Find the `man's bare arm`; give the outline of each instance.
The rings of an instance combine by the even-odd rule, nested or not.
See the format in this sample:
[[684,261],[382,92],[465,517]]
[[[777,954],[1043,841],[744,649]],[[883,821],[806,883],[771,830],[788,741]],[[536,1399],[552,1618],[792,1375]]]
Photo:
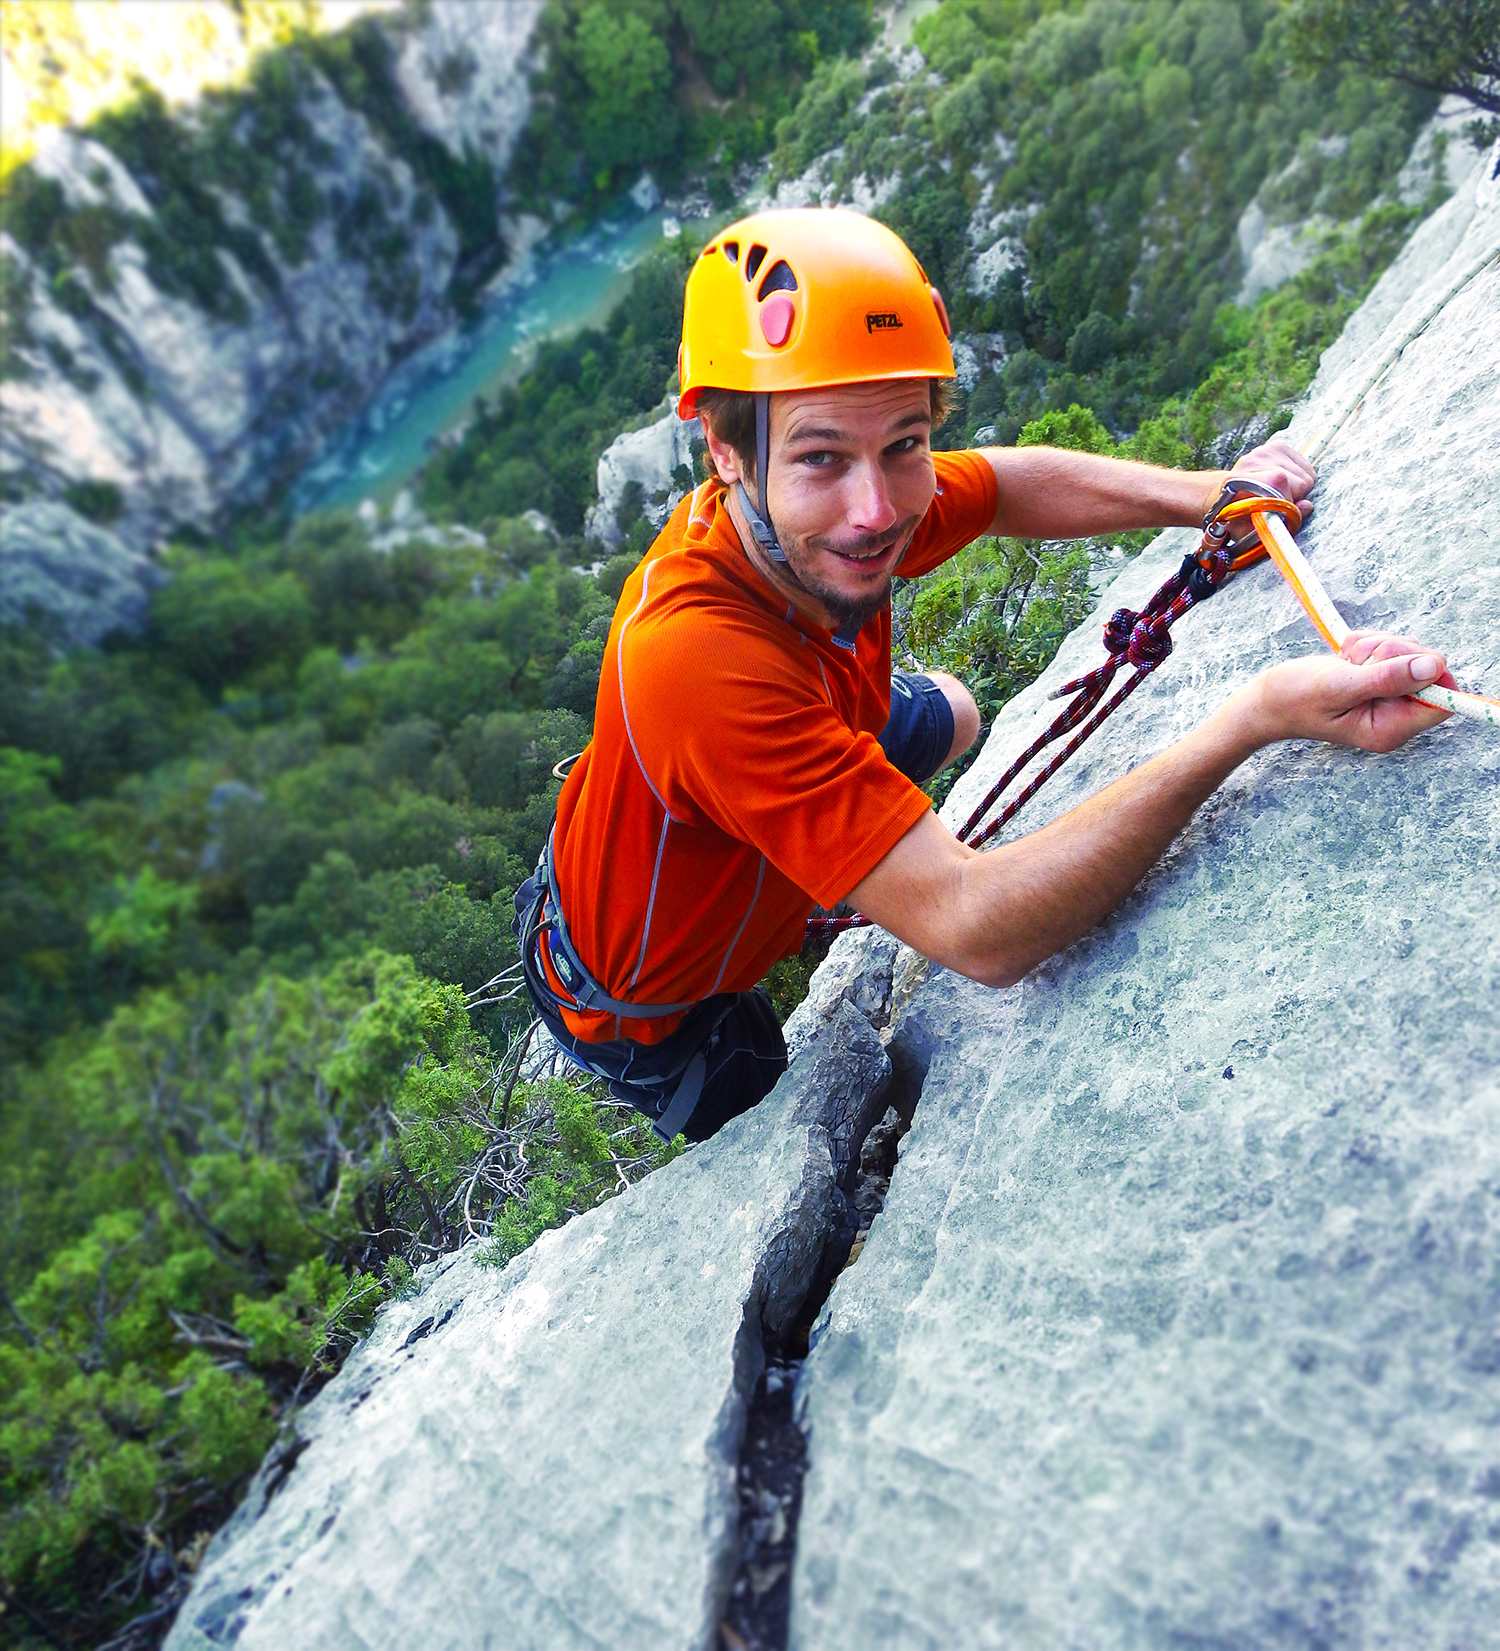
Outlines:
[[956,841],[934,814],[925,816],[848,895],[850,902],[923,954],[987,985],[1007,986],[1106,917],[1141,879],[1204,800],[1255,750],[1283,738],[1317,738],[1387,752],[1446,715],[1401,697],[1441,676],[1443,660],[1409,639],[1358,634],[1350,639],[1343,658],[1323,655],[1276,667],[1240,691],[1189,736],[1036,833],[981,855]]
[[1231,471],[1183,471],[1049,447],[984,449],[999,486],[999,503],[991,532],[1034,540],[1070,538],[1136,528],[1199,524],[1230,474],[1266,481],[1295,500],[1303,500],[1313,484],[1314,471],[1305,458],[1285,441],[1273,440],[1245,455]]

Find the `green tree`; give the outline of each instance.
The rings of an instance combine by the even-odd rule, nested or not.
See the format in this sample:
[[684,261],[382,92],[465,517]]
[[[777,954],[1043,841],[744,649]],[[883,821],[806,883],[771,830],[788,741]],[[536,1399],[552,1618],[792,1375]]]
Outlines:
[[276,664],[291,664],[303,652],[313,613],[304,587],[289,574],[257,579],[250,569],[223,557],[180,558],[170,582],[160,591],[150,610],[150,637],[171,665],[210,694],[220,694],[228,684]]
[[303,981],[268,975],[245,992],[198,985],[145,992],[91,1037],[55,1049],[43,1067],[18,1074],[0,1118],[0,1579],[8,1603],[96,1644],[143,1608],[181,1598],[193,1554],[228,1512],[294,1398],[316,1391],[385,1298],[414,1288],[414,1266],[477,1238],[502,1265],[542,1231],[593,1205],[669,1157],[637,1122],[568,1082],[529,1085],[477,1035],[462,991],[424,977],[409,960],[372,949]]
[[1019,447],[1042,445],[1070,449],[1089,453],[1109,455],[1116,451],[1116,443],[1092,410],[1074,403],[1065,410],[1053,410],[1028,423],[1017,436],[1015,445]]
[[1333,69],[1352,62],[1375,74],[1399,80],[1436,92],[1460,94],[1476,106],[1500,117],[1500,0],[1297,0],[1293,13],[1293,38],[1315,64]]
[[609,177],[656,163],[670,154],[680,132],[670,56],[665,43],[638,13],[597,2],[581,11],[571,47],[572,58],[588,98],[580,119],[580,131],[592,171]]

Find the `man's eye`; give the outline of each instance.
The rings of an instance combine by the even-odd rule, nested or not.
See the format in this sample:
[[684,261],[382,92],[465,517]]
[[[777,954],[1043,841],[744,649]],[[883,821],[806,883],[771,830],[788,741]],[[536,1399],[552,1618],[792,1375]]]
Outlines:
[[832,464],[836,456],[831,452],[824,450],[819,450],[802,455],[798,462],[809,467],[818,468],[825,468]]
[[888,452],[898,456],[918,450],[924,438],[914,435],[900,439],[889,448]]

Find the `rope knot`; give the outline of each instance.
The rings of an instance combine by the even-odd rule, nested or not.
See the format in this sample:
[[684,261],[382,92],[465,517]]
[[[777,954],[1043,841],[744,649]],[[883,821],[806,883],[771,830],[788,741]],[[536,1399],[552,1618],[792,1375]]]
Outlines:
[[1126,656],[1131,664],[1139,670],[1146,671],[1153,669],[1168,657],[1172,650],[1172,643],[1167,624],[1161,616],[1140,619],[1130,634]]
[[1105,624],[1103,636],[1104,645],[1110,654],[1117,657],[1126,654],[1130,647],[1133,634],[1142,617],[1141,613],[1122,607],[1115,612]]

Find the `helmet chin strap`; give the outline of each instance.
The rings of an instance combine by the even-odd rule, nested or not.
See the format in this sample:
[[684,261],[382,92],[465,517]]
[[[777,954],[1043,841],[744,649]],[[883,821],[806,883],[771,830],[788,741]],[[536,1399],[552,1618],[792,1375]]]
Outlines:
[[736,483],[738,498],[753,536],[770,560],[789,569],[787,558],[770,523],[767,499],[767,482],[769,463],[769,392],[755,393],[757,472],[759,507],[757,511],[742,481]]

